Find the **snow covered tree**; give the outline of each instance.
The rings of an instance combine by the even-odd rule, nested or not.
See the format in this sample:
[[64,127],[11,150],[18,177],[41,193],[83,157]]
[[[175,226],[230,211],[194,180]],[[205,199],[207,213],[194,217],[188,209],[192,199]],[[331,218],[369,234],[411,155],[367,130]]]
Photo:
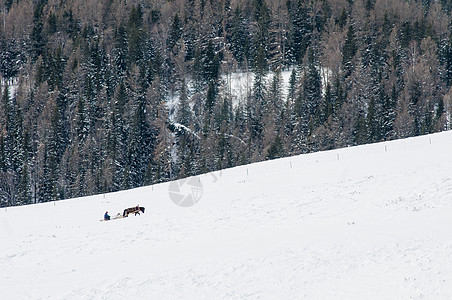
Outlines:
[[153,149],[154,138],[152,136],[150,126],[147,121],[146,114],[146,106],[144,97],[138,97],[138,104],[135,110],[133,120],[133,124],[131,129],[130,138],[128,145],[128,165],[129,167],[131,187],[138,187],[143,185],[145,178],[146,169],[152,153]]
[[182,37],[183,33],[183,25],[178,13],[177,12],[174,16],[172,23],[169,29],[168,37],[166,41],[166,45],[167,45],[169,51],[172,51],[175,46],[179,41]]
[[320,104],[322,99],[321,84],[321,80],[317,64],[315,60],[314,54],[311,52],[309,56],[309,60],[308,69],[305,75],[302,92],[303,94],[304,107],[298,109],[305,110],[304,114],[304,118],[303,122],[305,122],[309,136],[320,123],[321,117],[321,108]]
[[119,79],[124,78],[126,75],[128,67],[128,57],[129,47],[127,38],[126,31],[122,24],[117,28],[115,29],[114,42],[114,47],[112,50],[112,59],[114,63],[114,67]]
[[113,177],[113,190],[120,190],[123,184],[126,165],[127,164],[126,157],[127,153],[128,125],[126,110],[126,106],[128,99],[125,85],[122,82],[117,88],[114,98],[114,102],[112,116],[112,130],[109,151],[115,160],[114,176]]
[[311,37],[313,29],[313,22],[311,14],[309,12],[309,5],[307,1],[301,0],[294,0],[292,1],[287,1],[287,4],[291,20],[292,25],[291,32],[290,44],[290,48],[289,52],[293,63],[301,63],[309,46],[311,41]]
[[238,5],[234,11],[229,31],[227,38],[230,44],[230,49],[239,65],[244,65],[245,61],[249,60],[250,50],[250,38],[248,32],[247,23],[244,16],[242,16],[242,11]]

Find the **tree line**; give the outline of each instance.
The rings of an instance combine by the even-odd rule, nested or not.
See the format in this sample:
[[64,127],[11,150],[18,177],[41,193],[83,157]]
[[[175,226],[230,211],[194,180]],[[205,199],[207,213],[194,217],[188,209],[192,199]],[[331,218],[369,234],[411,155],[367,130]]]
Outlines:
[[[1,86],[0,121],[0,206],[23,205],[128,189],[249,163],[304,153],[420,135],[450,129],[452,72],[451,1],[361,0],[251,0],[158,0],[154,1],[94,0],[83,1],[29,0],[5,0],[0,5],[0,64]],[[252,86],[239,101],[231,92],[228,78],[235,72],[249,72],[253,74]],[[287,89],[283,88],[282,72],[292,71]]]

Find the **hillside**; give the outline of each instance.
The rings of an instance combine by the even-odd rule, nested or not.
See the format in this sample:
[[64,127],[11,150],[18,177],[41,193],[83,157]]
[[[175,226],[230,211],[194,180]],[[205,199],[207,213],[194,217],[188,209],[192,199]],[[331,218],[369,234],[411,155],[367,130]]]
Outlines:
[[[188,181],[165,183],[126,191],[83,198],[0,209],[0,293],[3,299],[287,299],[299,298],[322,299],[330,298],[345,299],[448,299],[452,297],[452,243],[450,231],[452,227],[452,183],[450,151],[452,147],[452,131],[438,134],[304,155],[244,166],[193,177]],[[99,222],[107,209],[112,215],[136,204],[146,207],[145,214],[107,222]],[[186,207],[175,205],[182,202]]]

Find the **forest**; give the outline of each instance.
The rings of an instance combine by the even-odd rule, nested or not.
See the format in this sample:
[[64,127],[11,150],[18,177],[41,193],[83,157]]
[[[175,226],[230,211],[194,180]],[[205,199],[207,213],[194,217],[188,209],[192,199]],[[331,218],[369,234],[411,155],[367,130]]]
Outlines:
[[[134,188],[255,162],[306,153],[409,137],[451,129],[452,98],[452,0],[153,0],[3,0],[0,4],[0,142],[0,207],[38,203]],[[253,74],[252,86],[239,102],[231,92],[229,78],[238,71]],[[283,89],[281,73],[290,70],[291,74],[287,90]]]

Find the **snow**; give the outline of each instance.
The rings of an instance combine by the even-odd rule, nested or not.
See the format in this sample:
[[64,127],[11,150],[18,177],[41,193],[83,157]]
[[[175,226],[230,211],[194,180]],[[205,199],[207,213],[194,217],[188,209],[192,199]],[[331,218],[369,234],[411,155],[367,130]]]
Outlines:
[[198,139],[200,139],[200,137],[192,130],[186,126],[182,124],[175,122],[176,123],[172,123],[172,124],[176,129],[180,131],[184,131],[188,132],[194,136]]
[[[232,72],[229,76],[224,75],[222,79],[225,81],[228,91],[231,95],[233,100],[233,106],[236,106],[240,103],[245,103],[249,95],[253,94],[252,93],[254,82],[254,73],[250,71],[249,72],[243,71]],[[281,83],[282,99],[286,100],[289,88],[290,76],[294,67],[292,67],[285,70],[281,71]],[[270,84],[273,79],[274,73],[269,73],[265,78],[268,87],[269,83]]]
[[[2,299],[284,299],[300,298],[321,299],[450,299],[452,295],[452,214],[452,131],[432,135],[298,156],[233,168],[171,183],[166,183],[122,192],[27,206],[0,209],[0,294]],[[147,208],[144,214],[106,222],[99,222],[106,210],[112,215],[137,204]],[[193,194],[193,205],[184,208],[175,204],[177,193],[184,195]]]
[[[238,71],[232,73],[228,76],[224,75],[223,79],[226,83],[228,90],[232,97],[233,101],[233,106],[236,106],[240,103],[245,103],[248,96],[252,94],[254,82],[254,72]],[[290,84],[290,78],[294,67],[290,67],[281,71],[281,94],[282,100],[286,100],[289,92]],[[319,68],[319,73],[321,77],[322,91],[324,95],[328,81],[332,76],[332,71],[325,67]],[[270,72],[265,76],[266,86],[270,86],[275,74]],[[300,76],[300,70],[297,70],[297,75]]]

